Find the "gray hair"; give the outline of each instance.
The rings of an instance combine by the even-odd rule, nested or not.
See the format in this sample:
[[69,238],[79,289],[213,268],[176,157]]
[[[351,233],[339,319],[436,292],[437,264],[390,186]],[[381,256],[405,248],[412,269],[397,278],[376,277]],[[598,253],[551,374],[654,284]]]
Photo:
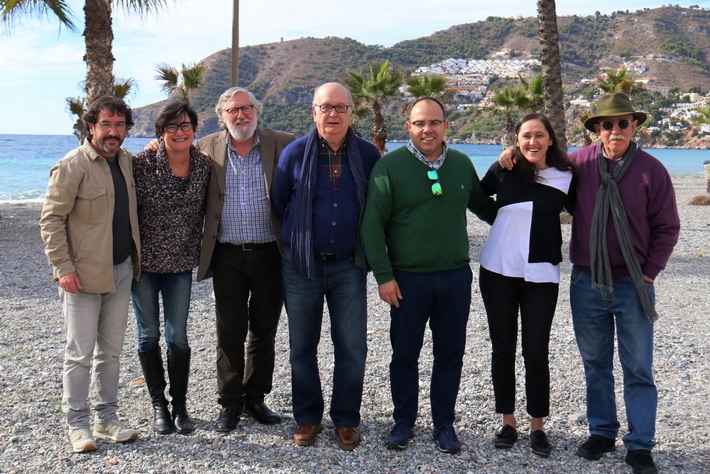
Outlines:
[[313,98],[312,105],[320,105],[316,103],[316,98],[320,90],[325,86],[335,84],[340,86],[344,89],[347,94],[350,107],[354,109],[354,104],[351,93],[348,87],[339,82],[328,82],[330,83],[325,83],[317,87],[314,92]]
[[222,113],[226,102],[233,98],[236,94],[242,93],[246,94],[257,112],[257,121],[261,117],[263,109],[263,104],[257,100],[253,93],[242,87],[232,87],[225,91],[219,98],[215,109],[219,122],[220,129],[227,129],[222,117]]

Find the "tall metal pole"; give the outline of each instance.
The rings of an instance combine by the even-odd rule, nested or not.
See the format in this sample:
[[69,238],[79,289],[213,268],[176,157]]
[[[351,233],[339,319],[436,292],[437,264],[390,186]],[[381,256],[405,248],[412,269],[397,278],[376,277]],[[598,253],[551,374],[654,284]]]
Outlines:
[[231,86],[234,87],[238,86],[239,78],[239,72],[238,68],[239,58],[239,0],[233,0],[233,19],[232,36],[231,59]]

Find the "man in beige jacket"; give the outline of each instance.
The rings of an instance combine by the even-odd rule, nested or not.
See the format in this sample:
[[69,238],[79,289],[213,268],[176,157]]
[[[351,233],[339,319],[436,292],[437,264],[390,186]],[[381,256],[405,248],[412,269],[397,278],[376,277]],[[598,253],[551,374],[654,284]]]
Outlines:
[[[66,341],[63,369],[63,389],[62,408],[66,415],[70,441],[74,452],[89,452],[97,449],[95,437],[122,443],[136,439],[138,434],[117,419],[119,360],[127,324],[130,287],[132,278],[138,278],[140,249],[135,189],[132,173],[130,154],[120,147],[132,123],[131,109],[120,99],[108,96],[96,100],[83,117],[90,135],[80,147],[70,152],[52,168],[40,221],[41,234],[46,246],[45,252],[53,268],[53,278],[59,285],[59,295],[65,317]],[[90,428],[90,404],[96,409],[93,432]]]

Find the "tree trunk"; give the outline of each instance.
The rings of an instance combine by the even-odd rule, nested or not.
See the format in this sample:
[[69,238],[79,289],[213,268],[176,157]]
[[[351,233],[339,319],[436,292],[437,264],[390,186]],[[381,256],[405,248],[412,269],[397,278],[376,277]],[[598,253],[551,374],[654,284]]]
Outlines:
[[379,150],[381,155],[383,155],[387,152],[386,145],[386,139],[387,137],[385,125],[381,110],[380,102],[374,101],[372,105],[372,109],[373,115],[371,133],[372,133],[373,143]]
[[558,30],[557,26],[556,5],[554,0],[538,0],[539,38],[541,49],[542,72],[544,83],[544,93],[546,113],[552,124],[561,150],[567,150],[566,129],[566,123],[564,110]]
[[112,70],[115,59],[112,53],[112,43],[113,37],[111,11],[111,0],[86,0],[84,8],[85,16],[85,29],[83,34],[85,38],[86,53],[84,57],[87,67],[87,74],[85,87],[87,107],[91,106],[94,100],[105,95],[112,95],[114,79]]

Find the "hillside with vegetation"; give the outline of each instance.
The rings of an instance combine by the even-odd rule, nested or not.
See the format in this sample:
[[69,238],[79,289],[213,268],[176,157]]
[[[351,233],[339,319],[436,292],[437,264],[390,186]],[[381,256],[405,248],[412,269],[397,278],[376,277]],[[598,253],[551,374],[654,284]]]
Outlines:
[[[346,78],[346,68],[363,71],[369,62],[387,60],[407,76],[418,69],[450,58],[473,59],[539,59],[538,25],[536,17],[490,17],[483,21],[455,26],[426,37],[403,41],[388,48],[376,45],[366,45],[350,38],[305,38],[240,48],[240,85],[252,90],[265,106],[262,123],[266,126],[303,135],[311,128],[310,105],[314,88],[321,83]],[[599,92],[593,81],[608,68],[617,69],[623,64],[640,65],[635,74],[649,90],[635,99],[659,121],[662,110],[679,101],[689,92],[707,94],[710,88],[710,9],[667,7],[635,11],[618,11],[610,15],[562,16],[558,18],[563,79],[569,118],[568,130],[573,142],[581,138],[576,112],[567,104],[573,99],[593,99]],[[192,102],[202,117],[200,136],[218,130],[214,106],[219,95],[229,87],[230,67],[230,50],[226,49],[213,54],[203,60],[208,69],[204,86],[193,94]],[[500,138],[504,117],[484,108],[457,109],[458,101],[449,102],[452,123],[449,133],[450,138],[465,141],[496,142]],[[385,108],[390,139],[405,138],[401,108],[404,97],[391,101]],[[151,136],[153,116],[162,103],[136,109],[136,124],[133,135]],[[493,76],[489,80],[488,91],[516,83],[519,79]],[[674,139],[680,143],[689,138],[680,134]],[[533,68],[525,73],[531,75],[540,72]]]

